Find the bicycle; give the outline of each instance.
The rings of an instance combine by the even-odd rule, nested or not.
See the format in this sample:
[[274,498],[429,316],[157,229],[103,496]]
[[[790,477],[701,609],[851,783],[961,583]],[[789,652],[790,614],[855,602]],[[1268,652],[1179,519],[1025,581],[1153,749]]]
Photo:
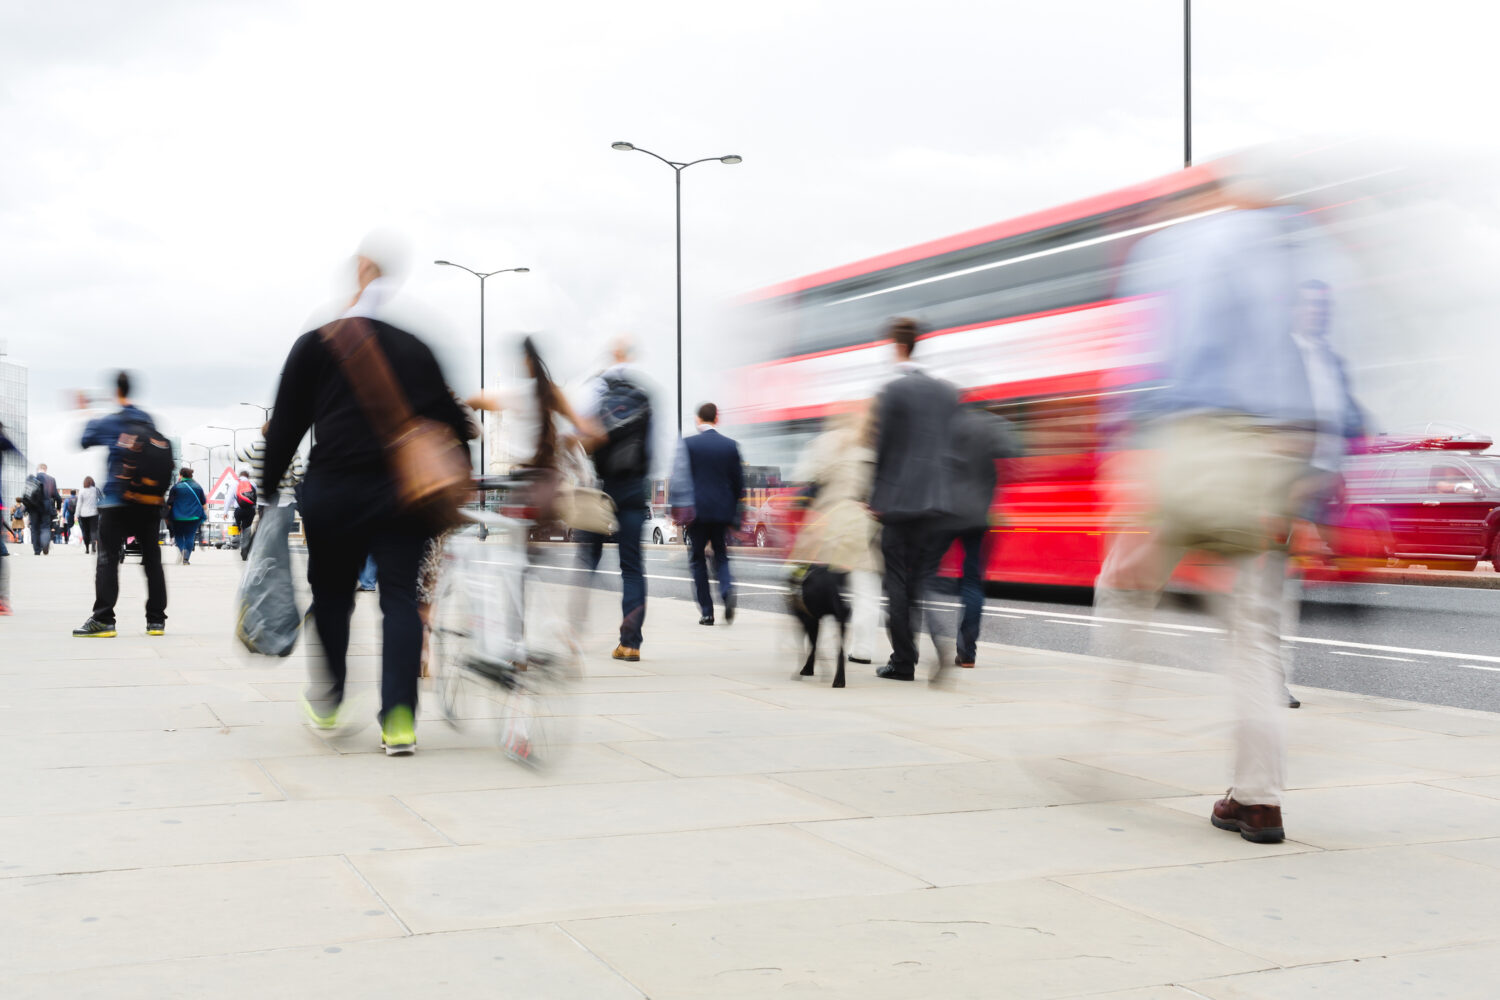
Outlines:
[[538,768],[555,760],[564,741],[563,716],[553,715],[551,700],[568,691],[579,673],[580,651],[557,601],[535,581],[527,549],[534,511],[518,501],[533,484],[527,479],[477,480],[480,490],[502,489],[510,495],[498,514],[482,510],[467,510],[465,523],[445,538],[430,620],[429,680],[444,720],[456,730],[476,717],[473,712],[485,709],[482,700],[494,700],[499,706],[499,744],[508,757]]

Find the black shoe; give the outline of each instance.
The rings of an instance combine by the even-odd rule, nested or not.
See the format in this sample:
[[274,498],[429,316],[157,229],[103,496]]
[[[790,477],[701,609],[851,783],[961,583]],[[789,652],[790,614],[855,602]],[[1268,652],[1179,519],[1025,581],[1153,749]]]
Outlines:
[[732,592],[724,598],[724,612],[726,624],[732,624],[735,618],[737,603],[736,593]]
[[99,637],[104,638],[117,636],[116,624],[101,622],[91,617],[79,628],[73,630],[72,635],[76,637]]
[[713,616],[704,616],[699,619],[698,624],[702,626],[713,626],[715,622]]
[[902,681],[914,681],[914,668],[900,668],[889,662],[876,670],[876,676],[880,678]]
[[146,628],[147,635],[152,636],[159,636],[164,635],[166,626],[164,621],[148,621]]
[[872,662],[870,659],[851,656],[847,657],[848,662],[859,664],[867,665]]
[[1292,709],[1296,709],[1300,708],[1302,703],[1294,696],[1290,696],[1288,702],[1288,708]]

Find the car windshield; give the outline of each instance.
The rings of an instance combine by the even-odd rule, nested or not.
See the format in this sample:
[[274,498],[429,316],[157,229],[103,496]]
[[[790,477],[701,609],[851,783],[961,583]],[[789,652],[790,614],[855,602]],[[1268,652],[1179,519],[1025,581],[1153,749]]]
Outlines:
[[1494,488],[1500,488],[1500,456],[1475,456],[1470,460],[1473,467],[1482,477],[1485,485]]

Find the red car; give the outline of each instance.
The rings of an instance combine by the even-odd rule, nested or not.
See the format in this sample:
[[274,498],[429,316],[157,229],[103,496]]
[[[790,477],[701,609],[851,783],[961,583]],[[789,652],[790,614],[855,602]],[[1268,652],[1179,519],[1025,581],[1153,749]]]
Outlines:
[[1489,559],[1500,569],[1500,455],[1481,454],[1493,443],[1484,437],[1465,435],[1452,437],[1409,439],[1374,438],[1362,454],[1349,455],[1343,466],[1343,493],[1331,540],[1335,555],[1422,563],[1434,567],[1473,570],[1480,560]]

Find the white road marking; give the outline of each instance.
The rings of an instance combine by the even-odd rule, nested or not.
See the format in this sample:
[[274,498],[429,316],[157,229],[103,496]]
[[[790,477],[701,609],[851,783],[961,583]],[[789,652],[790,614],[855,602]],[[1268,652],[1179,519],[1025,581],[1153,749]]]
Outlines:
[[1188,637],[1182,633],[1149,628],[1136,628],[1134,631],[1141,633],[1181,638]]
[[1384,655],[1338,650],[1334,650],[1331,655],[1339,655],[1344,656],[1403,662],[1417,662],[1408,658],[1397,657]]
[[[1309,637],[1282,635],[1281,640],[1288,642],[1392,653],[1401,653],[1452,660],[1471,660],[1500,665],[1500,657],[1477,654],[1353,642]],[[1138,620],[1003,606],[999,608],[985,608],[985,615],[1011,617],[1030,615],[1040,617],[1051,623],[1097,625],[1108,623],[1150,628],[1160,623]],[[1224,635],[1226,630],[1214,627],[1172,623],[1166,627],[1184,632]],[[784,593],[785,584],[769,585],[738,581],[736,586]],[[646,574],[647,579],[692,583],[691,577]],[[583,567],[542,566],[538,568],[577,573],[591,572]],[[1458,665],[1472,669],[1500,672],[1500,667],[1485,667],[1466,663]],[[938,607],[961,608],[960,604],[953,602],[930,602]]]
[[1472,664],[1456,664],[1456,666],[1467,669],[1494,672],[1500,672],[1500,667],[1492,666],[1484,666]]

